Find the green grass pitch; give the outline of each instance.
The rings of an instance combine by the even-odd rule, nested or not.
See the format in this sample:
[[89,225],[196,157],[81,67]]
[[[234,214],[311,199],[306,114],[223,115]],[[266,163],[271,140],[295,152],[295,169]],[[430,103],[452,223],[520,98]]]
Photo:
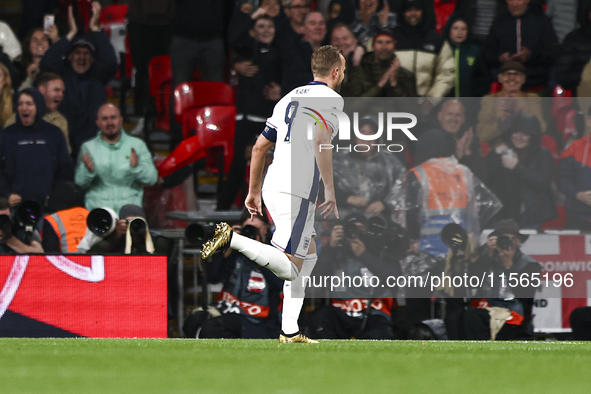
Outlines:
[[280,345],[274,340],[87,339],[0,339],[0,393],[178,393],[331,393],[503,393],[591,393],[591,343],[569,342],[519,342],[323,341],[319,345],[289,344]]

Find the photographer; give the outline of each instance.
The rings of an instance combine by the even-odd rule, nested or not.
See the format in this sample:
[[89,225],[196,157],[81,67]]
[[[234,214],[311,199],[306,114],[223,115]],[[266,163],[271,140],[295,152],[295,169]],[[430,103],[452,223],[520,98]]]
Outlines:
[[31,241],[30,245],[25,243],[26,237],[26,233],[19,228],[15,229],[13,225],[12,215],[7,198],[0,197],[0,255],[15,254],[22,254],[45,253],[40,243],[40,238],[37,231],[34,232],[33,237],[35,240]]
[[119,213],[119,218],[116,223],[115,230],[110,234],[94,245],[87,252],[87,254],[122,254],[143,255],[148,254],[167,255],[169,250],[169,240],[161,236],[156,232],[149,230],[146,220],[146,216],[143,210],[137,205],[129,204],[122,207]]
[[[184,332],[187,337],[207,338],[275,338],[279,337],[280,327],[278,309],[281,302],[280,294],[283,288],[283,281],[268,270],[251,261],[242,254],[230,249],[226,253],[214,255],[211,262],[207,264],[207,278],[210,283],[224,283],[223,289],[219,296],[216,308],[210,307],[208,311],[198,310],[187,318],[183,327]],[[267,216],[258,216],[251,220],[249,212],[245,210],[240,221],[242,228],[235,226],[235,230],[244,235],[262,242],[268,242],[269,220]]]
[[[532,284],[532,278],[541,274],[541,266],[534,259],[520,251],[520,246],[528,237],[519,233],[519,227],[514,220],[507,219],[500,221],[495,231],[489,235],[487,243],[480,248],[480,257],[471,267],[469,275],[481,277],[485,275],[484,283],[477,289],[471,305],[476,309],[470,309],[454,315],[450,314],[446,320],[446,325],[449,339],[502,339],[500,340],[526,338],[533,334],[532,319],[533,300],[536,289]],[[521,278],[527,276],[529,286],[523,286],[522,280],[513,287],[509,279],[514,277]]]
[[[376,228],[377,221],[369,222],[360,214],[352,214],[341,224],[337,224],[332,228],[330,242],[320,253],[319,262],[312,274],[312,282],[326,276],[367,277],[377,276],[382,284],[386,282],[388,276],[399,276],[401,272],[397,253],[400,249],[394,239],[393,231],[380,233]],[[366,287],[358,288],[354,287],[348,288],[340,287],[330,293],[331,298],[330,303],[315,310],[306,316],[310,337],[325,339],[348,339],[352,337],[363,339],[394,339],[391,312],[394,301],[390,289]],[[342,292],[342,297],[334,298],[338,293]],[[307,291],[315,290],[313,285]]]

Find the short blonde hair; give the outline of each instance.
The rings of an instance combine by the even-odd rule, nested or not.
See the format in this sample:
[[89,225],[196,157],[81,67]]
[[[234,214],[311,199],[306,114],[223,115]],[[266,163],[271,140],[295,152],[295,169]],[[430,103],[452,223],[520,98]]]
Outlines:
[[312,73],[316,77],[327,77],[334,68],[341,68],[341,55],[343,55],[343,51],[335,46],[329,45],[325,45],[316,50],[312,55],[311,64]]

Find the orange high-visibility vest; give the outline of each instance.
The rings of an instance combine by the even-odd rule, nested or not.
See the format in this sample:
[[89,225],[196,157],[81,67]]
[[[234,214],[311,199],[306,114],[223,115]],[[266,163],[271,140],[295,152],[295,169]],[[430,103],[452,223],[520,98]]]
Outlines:
[[86,220],[89,212],[86,208],[80,207],[76,207],[60,211],[44,217],[49,222],[60,239],[60,246],[62,253],[76,253],[78,245],[86,233],[87,227]]

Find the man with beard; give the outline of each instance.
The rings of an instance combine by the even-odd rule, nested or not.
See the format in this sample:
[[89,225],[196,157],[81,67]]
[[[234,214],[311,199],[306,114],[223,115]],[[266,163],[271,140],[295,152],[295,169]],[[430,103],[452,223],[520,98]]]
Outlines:
[[78,31],[71,7],[69,11],[69,32],[49,48],[41,60],[40,67],[42,71],[50,71],[63,76],[65,88],[64,100],[60,103],[59,108],[66,118],[71,132],[69,136],[73,157],[77,157],[81,144],[93,137],[95,132],[94,119],[99,107],[106,102],[106,86],[114,78],[118,67],[116,55],[105,32],[100,28],[98,20],[101,8],[99,2],[92,2],[92,16],[89,23],[89,34],[85,36],[77,36]]
[[[38,76],[36,83],[38,89],[44,97],[46,106],[46,111],[43,120],[60,128],[64,134],[68,148],[68,152],[71,153],[71,149],[69,141],[68,124],[66,118],[57,110],[63,100],[64,96],[65,87],[63,79],[61,76],[54,73],[46,72]],[[16,113],[6,121],[5,127],[16,122]]]
[[362,59],[359,67],[353,69],[350,74],[343,93],[345,96],[360,97],[417,97],[416,82],[414,74],[406,69],[400,66],[400,62],[395,53],[395,41],[391,31],[383,29],[373,39],[373,51],[364,55]]
[[95,138],[84,143],[81,148],[75,175],[75,182],[86,191],[85,205],[88,210],[107,207],[118,213],[124,205],[133,204],[142,207],[143,185],[153,186],[157,180],[157,171],[153,163],[151,155],[145,143],[140,139],[127,135],[122,128],[122,118],[118,108],[111,104],[105,104],[99,109],[96,124],[100,131]]

